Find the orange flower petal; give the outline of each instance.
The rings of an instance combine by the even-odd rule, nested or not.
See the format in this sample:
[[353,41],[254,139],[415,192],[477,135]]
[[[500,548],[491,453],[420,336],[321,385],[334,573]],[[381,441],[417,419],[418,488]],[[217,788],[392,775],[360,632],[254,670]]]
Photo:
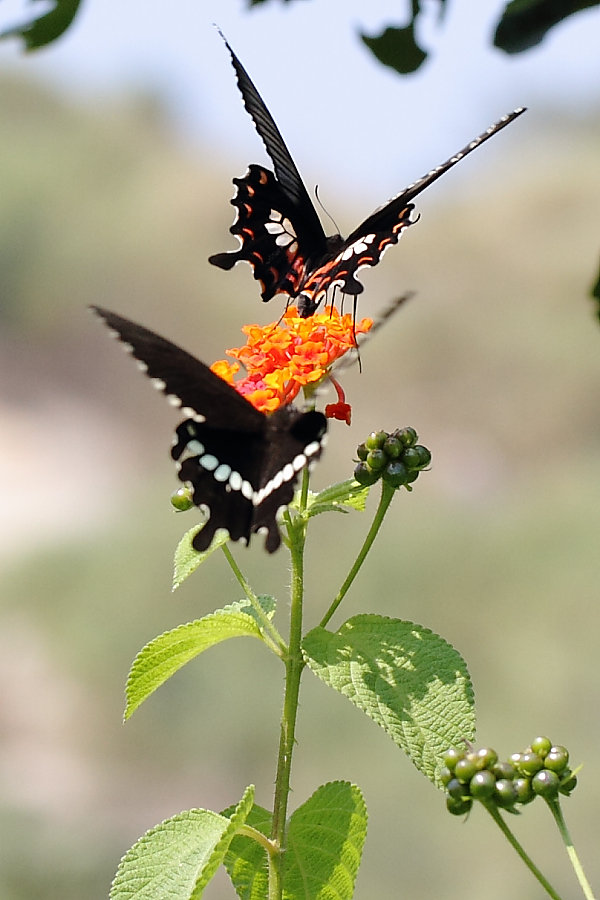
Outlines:
[[[246,325],[241,329],[247,338],[246,346],[228,349],[226,354],[239,361],[232,364],[222,359],[213,365],[213,371],[232,385],[258,409],[269,412],[292,401],[304,386],[313,385],[327,375],[332,364],[350,350],[356,348],[356,335],[369,332],[373,320],[365,318],[356,323],[349,313],[341,315],[335,307],[329,306],[321,313],[305,319],[298,316],[296,307],[289,306],[280,321],[263,327],[255,324]],[[349,412],[342,410],[343,404],[331,404],[333,416],[349,422]],[[240,362],[245,367],[246,376],[236,382],[233,377],[240,370]],[[339,417],[334,411],[339,406]]]

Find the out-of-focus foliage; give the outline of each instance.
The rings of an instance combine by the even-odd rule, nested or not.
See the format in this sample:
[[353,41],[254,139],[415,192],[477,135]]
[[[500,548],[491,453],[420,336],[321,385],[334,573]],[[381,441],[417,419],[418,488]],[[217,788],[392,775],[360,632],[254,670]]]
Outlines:
[[[578,11],[598,5],[599,0],[512,0],[506,6],[497,23],[494,36],[494,46],[508,53],[520,53],[540,43],[550,29]],[[401,74],[413,72],[424,62],[428,54],[419,44],[418,33],[419,17],[422,12],[420,0],[411,0],[408,24],[403,27],[388,27],[378,36],[361,35],[362,39],[380,61]],[[440,4],[440,19],[444,11],[444,5],[449,0],[437,0]],[[463,53],[465,48],[457,49],[457,53]],[[423,9],[428,8],[430,4],[423,4]]]
[[402,74],[407,74],[417,70],[427,57],[427,53],[417,44],[415,33],[415,23],[414,18],[405,28],[387,27],[380,36],[372,37],[365,35],[361,36],[363,41],[381,63],[394,69]]
[[[600,0],[511,0],[505,8],[496,26],[493,44],[507,53],[519,53],[539,43],[550,29],[576,12],[598,5]],[[407,14],[408,22],[402,26],[388,26],[378,35],[361,34],[362,40],[380,62],[401,74],[407,74],[415,71],[424,63],[428,54],[419,44],[416,32],[422,4],[420,0],[410,0],[410,8]],[[79,9],[81,0],[52,0],[53,8],[38,17],[33,17],[26,22],[4,29],[0,34],[0,38],[21,37],[27,50],[38,49],[56,40],[68,29]],[[247,0],[248,7],[263,6],[268,0]],[[448,0],[438,0],[441,17]]]
[[23,39],[26,50],[34,50],[47,45],[62,36],[72,23],[80,6],[81,0],[52,0],[54,6],[39,17],[35,17],[24,23],[9,28],[0,33],[0,38],[19,37]]
[[540,43],[545,37],[548,31],[565,19],[577,12],[599,5],[599,0],[511,0],[507,5],[497,25],[494,37],[494,45],[508,53],[520,53]]

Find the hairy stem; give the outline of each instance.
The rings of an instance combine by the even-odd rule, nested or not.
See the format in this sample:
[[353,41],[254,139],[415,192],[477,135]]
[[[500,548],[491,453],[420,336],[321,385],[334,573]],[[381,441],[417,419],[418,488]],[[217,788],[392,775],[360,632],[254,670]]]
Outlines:
[[[283,888],[283,865],[286,843],[287,809],[290,787],[292,757],[294,745],[301,675],[304,665],[301,649],[304,575],[304,555],[306,524],[301,515],[292,520],[288,515],[287,522],[292,567],[290,592],[291,598],[290,627],[288,649],[285,659],[285,691],[281,721],[271,836],[271,840],[279,852],[270,858],[268,900],[281,900]],[[308,494],[308,474],[305,469],[301,494],[301,514],[305,507]]]

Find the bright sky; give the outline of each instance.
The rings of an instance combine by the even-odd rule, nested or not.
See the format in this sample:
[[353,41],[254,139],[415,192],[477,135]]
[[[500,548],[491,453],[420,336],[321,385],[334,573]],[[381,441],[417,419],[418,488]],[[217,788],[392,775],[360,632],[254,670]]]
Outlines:
[[[433,58],[417,76],[402,78],[377,63],[356,36],[360,30],[376,35],[387,24],[405,24],[397,18],[405,6],[397,0],[296,0],[290,3],[272,0],[249,11],[242,0],[86,0],[69,34],[45,51],[23,56],[16,41],[0,45],[0,65],[62,84],[69,92],[85,97],[130,86],[151,88],[165,100],[180,131],[231,160],[232,174],[242,174],[248,162],[265,162],[264,151],[240,102],[228,55],[212,23],[217,22],[242,60],[277,121],[308,186],[319,183],[326,203],[325,185],[371,198],[372,208],[447,157],[507,111],[522,104],[530,108],[526,117],[505,131],[459,167],[492,164],[505,149],[525,140],[547,114],[583,113],[600,107],[600,10],[581,12],[556,29],[540,47],[522,55],[507,57],[489,46],[494,21],[504,5],[502,0],[449,0],[445,21],[437,22],[437,2],[431,0],[431,14],[423,29],[423,40],[434,49]],[[42,4],[15,0],[1,0],[0,24],[5,26],[42,10]],[[457,170],[446,178],[463,178]]]

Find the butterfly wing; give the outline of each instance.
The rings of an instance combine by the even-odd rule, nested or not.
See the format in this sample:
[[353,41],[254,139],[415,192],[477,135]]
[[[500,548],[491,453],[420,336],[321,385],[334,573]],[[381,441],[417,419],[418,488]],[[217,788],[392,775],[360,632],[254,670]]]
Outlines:
[[260,434],[264,431],[264,416],[222,379],[213,373],[209,367],[181,348],[146,328],[109,310],[94,306],[93,310],[125,346],[157,388],[165,393],[170,404],[198,421],[208,420],[211,427]]
[[268,551],[272,552],[279,546],[280,538],[279,531],[272,528],[271,523],[275,521],[280,509],[288,505],[293,499],[297,477],[306,466],[310,469],[321,455],[325,441],[327,426],[327,421],[323,413],[313,410],[301,413],[288,405],[277,410],[268,420],[269,436],[271,452],[263,467],[259,495],[259,501],[256,505],[253,526],[253,530],[266,530],[267,534],[265,545]]
[[207,425],[187,420],[177,428],[177,441],[172,450],[173,459],[180,461],[179,478],[192,485],[195,505],[208,507],[213,513],[192,542],[196,550],[203,551],[209,547],[218,528],[225,528],[234,542],[240,539],[248,542],[252,533],[265,532],[265,549],[271,553],[279,548],[281,540],[277,519],[279,511],[292,501],[298,476],[305,466],[311,466],[321,456],[327,424],[325,415],[315,411],[301,413],[287,405],[266,418],[266,431],[264,437],[244,436],[244,441],[232,440],[231,434],[211,429],[207,434]]
[[267,301],[279,292],[296,296],[303,277],[310,268],[311,261],[321,258],[326,248],[326,237],[313,204],[279,130],[254,84],[227,41],[223,39],[229,51],[244,104],[273,163],[275,174],[260,166],[251,165],[245,176],[234,179],[236,193],[231,202],[237,209],[236,218],[230,230],[241,242],[238,250],[212,255],[208,262],[224,269],[230,269],[239,261],[249,261],[255,278],[261,282],[263,300]]
[[[207,519],[193,540],[193,547],[202,552],[209,548],[217,529],[226,529],[232,541],[244,540],[248,542],[253,531],[255,511],[253,500],[259,487],[266,444],[264,434],[245,433],[241,435],[230,430],[216,429],[188,418],[177,427],[175,442],[171,451],[181,481],[191,486],[193,503],[207,512]],[[266,524],[275,550],[280,543],[278,527],[274,515]]]
[[331,287],[338,286],[342,293],[355,296],[363,291],[363,286],[356,276],[360,269],[377,265],[388,247],[397,243],[403,231],[418,220],[410,218],[415,206],[412,202],[418,195],[474,150],[521,115],[526,109],[520,108],[503,117],[458,152],[415,182],[375,211],[348,236],[332,258],[328,259],[310,274],[300,289],[301,294],[300,313],[306,316],[312,314],[322,298]]
[[192,542],[197,551],[207,550],[218,528],[228,530],[231,539],[249,541],[252,534],[260,530],[266,530],[265,548],[272,553],[282,541],[276,519],[279,509],[291,502],[299,471],[320,456],[326,425],[325,416],[315,412],[302,413],[286,406],[269,416],[262,414],[208,367],[176,345],[140,325],[107,310],[93,306],[95,311],[130,351],[157,388],[163,391],[174,406],[181,407],[188,418],[178,426],[172,456],[178,465],[178,476],[182,482],[191,483],[194,503],[206,510],[207,520]]
[[252,80],[225,38],[221,35],[230,54],[244,106],[249,114],[273,164],[276,177],[283,191],[294,206],[306,216],[306,225],[311,229],[322,230],[318,217],[301,177],[277,126]]
[[209,263],[229,271],[237,262],[246,261],[252,266],[254,278],[260,282],[262,299],[266,302],[280,292],[296,297],[310,264],[310,241],[300,239],[296,225],[298,219],[295,208],[271,171],[256,165],[251,165],[243,178],[235,178],[236,194],[231,202],[237,209],[236,218],[229,231],[240,239],[240,247],[236,250],[209,256]]

